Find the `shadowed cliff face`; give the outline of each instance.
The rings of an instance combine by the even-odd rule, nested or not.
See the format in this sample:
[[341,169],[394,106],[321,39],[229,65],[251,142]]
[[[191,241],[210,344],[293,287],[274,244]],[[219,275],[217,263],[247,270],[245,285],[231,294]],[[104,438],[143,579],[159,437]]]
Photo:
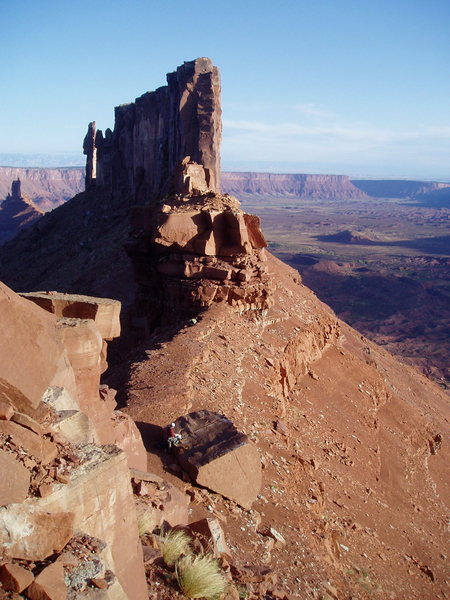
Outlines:
[[22,195],[21,190],[20,179],[12,181],[12,192],[6,196],[6,198],[0,206],[0,245],[14,237],[19,230],[28,227],[41,217],[43,213],[28,197]]

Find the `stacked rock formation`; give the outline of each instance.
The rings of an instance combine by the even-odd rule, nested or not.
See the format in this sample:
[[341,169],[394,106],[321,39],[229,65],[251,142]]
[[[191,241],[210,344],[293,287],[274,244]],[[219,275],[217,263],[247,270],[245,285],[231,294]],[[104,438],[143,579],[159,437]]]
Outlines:
[[147,316],[151,324],[166,316],[173,320],[174,315],[194,317],[202,310],[216,302],[225,302],[240,311],[265,311],[271,304],[269,278],[267,274],[265,249],[266,243],[260,229],[259,219],[240,210],[238,201],[231,197],[212,193],[203,195],[193,194],[189,196],[173,196],[158,204],[136,208],[132,221],[132,236],[126,247],[127,251],[133,262],[136,280],[140,287],[139,306]]
[[[128,465],[142,469],[146,468],[146,453],[136,427],[128,416],[115,412],[114,391],[100,385],[100,375],[106,364],[106,345],[103,339],[115,337],[119,332],[118,317],[120,307],[119,302],[53,293],[19,296],[0,283],[0,311],[2,315],[2,334],[0,342],[0,461],[2,472],[0,488],[0,581],[7,590],[19,592],[25,589],[29,599],[83,597],[81,588],[95,577],[104,578],[105,598],[146,598],[146,588]],[[80,562],[77,548],[81,545],[88,556]],[[88,541],[78,542],[75,531],[84,533]],[[107,581],[107,575],[111,570],[116,574]],[[40,561],[46,561],[47,567],[42,571]]]
[[127,252],[132,259],[137,282],[140,286],[139,311],[145,313],[152,325],[167,313],[191,317],[214,302],[225,302],[242,310],[266,310],[270,304],[270,293],[266,271],[264,250],[266,243],[261,231],[258,218],[241,212],[237,199],[220,194],[220,151],[221,129],[220,84],[218,69],[205,57],[183,65],[167,76],[168,85],[138,98],[135,103],[117,107],[114,132],[106,132],[105,139],[91,122],[83,145],[87,158],[86,184],[129,199],[139,206],[134,210],[132,238],[127,245]]

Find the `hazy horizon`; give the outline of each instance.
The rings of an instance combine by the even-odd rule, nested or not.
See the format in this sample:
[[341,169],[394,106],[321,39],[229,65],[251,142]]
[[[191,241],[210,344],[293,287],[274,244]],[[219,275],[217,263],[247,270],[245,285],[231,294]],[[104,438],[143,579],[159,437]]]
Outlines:
[[[306,174],[329,175],[346,175],[353,179],[377,179],[412,180],[421,181],[450,182],[450,175],[438,174],[433,176],[427,175],[419,176],[410,174],[372,170],[360,170],[348,171],[346,165],[330,165],[330,170],[322,170],[319,165],[297,164],[287,162],[283,163],[258,161],[243,161],[239,162],[226,160],[222,162],[222,172],[257,172],[279,174]],[[73,153],[61,152],[53,154],[12,154],[0,153],[0,167],[9,168],[85,168],[85,157],[80,153]]]

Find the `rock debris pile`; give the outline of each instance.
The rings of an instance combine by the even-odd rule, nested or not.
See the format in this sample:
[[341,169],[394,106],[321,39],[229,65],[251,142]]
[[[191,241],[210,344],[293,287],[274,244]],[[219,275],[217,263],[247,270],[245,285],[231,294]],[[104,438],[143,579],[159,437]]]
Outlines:
[[[28,294],[22,298],[0,283],[0,304],[3,332],[0,343],[0,461],[2,476],[0,484],[0,581],[5,592],[24,593],[29,600],[81,598],[104,588],[107,598],[135,598],[144,600],[146,590],[128,464],[139,468],[146,467],[146,454],[137,428],[130,418],[115,411],[114,391],[100,384],[100,376],[106,367],[106,340],[118,335],[120,305],[117,301],[51,293]],[[83,561],[83,570],[75,549],[77,545],[100,557]],[[85,542],[92,535],[102,541],[87,544],[74,537],[76,532],[83,532]]]

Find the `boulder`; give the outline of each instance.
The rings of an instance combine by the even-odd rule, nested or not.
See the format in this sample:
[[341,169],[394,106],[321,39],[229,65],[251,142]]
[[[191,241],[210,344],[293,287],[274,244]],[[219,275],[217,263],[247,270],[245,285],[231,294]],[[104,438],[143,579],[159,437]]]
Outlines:
[[29,429],[11,421],[0,421],[0,433],[10,436],[14,444],[23,448],[28,453],[32,455],[45,465],[52,461],[57,455],[57,446],[51,441],[40,436]]
[[37,421],[28,415],[18,412],[14,412],[14,413],[10,420],[13,422],[18,424],[26,428],[40,436],[44,436],[47,431],[45,427],[44,427]]
[[189,524],[188,528],[194,535],[200,539],[205,551],[210,551],[211,547],[214,555],[217,559],[223,555],[231,556],[231,552],[226,542],[224,533],[217,518],[208,517]]
[[98,427],[99,435],[99,442],[103,444],[114,444],[124,451],[127,457],[129,468],[137,469],[145,472],[147,468],[147,453],[140,433],[135,423],[130,416],[120,411],[114,411],[109,420],[107,426],[102,432]]
[[64,569],[62,563],[56,562],[46,567],[36,578],[26,591],[27,595],[30,600],[66,600],[67,596],[67,590],[64,579]]
[[204,168],[203,165],[198,164],[190,160],[190,157],[185,157],[175,170],[171,191],[175,194],[181,194],[185,196],[193,194],[206,194],[209,190],[209,170]]
[[182,435],[182,445],[177,448],[177,459],[181,466],[186,472],[197,484],[210,489],[234,501],[245,508],[249,508],[256,499],[261,487],[262,473],[259,452],[244,433],[239,432],[230,420],[222,415],[205,410],[201,410],[179,418],[176,422],[176,431]]
[[79,406],[76,400],[65,388],[58,386],[50,386],[45,392],[41,400],[53,408],[57,411],[74,410],[79,410]]
[[0,506],[22,502],[27,497],[30,484],[30,476],[29,472],[12,454],[0,449]]
[[3,400],[1,401],[0,402],[0,420],[10,420],[11,418],[14,414],[14,409],[12,405],[8,402],[7,402]]
[[20,297],[0,282],[0,311],[2,323],[2,334],[0,338],[0,355],[2,359],[0,363],[0,399],[12,404],[21,412],[28,412],[37,407],[45,391],[57,375],[60,368],[67,368],[67,362],[64,366],[64,348],[56,333],[56,317],[45,312],[25,299]]
[[20,593],[30,585],[34,581],[34,576],[32,572],[16,564],[6,563],[0,567],[0,582],[2,585],[4,590]]
[[169,482],[149,473],[145,473],[134,470],[132,470],[131,474],[133,478],[133,486],[136,494],[140,499],[138,503],[138,510],[140,514],[145,513],[148,524],[148,529],[151,531],[157,527],[163,525],[173,527],[177,525],[186,525],[188,522],[188,512],[189,500],[186,494]]
[[96,437],[91,421],[85,413],[75,410],[65,410],[57,412],[57,420],[52,426],[52,432],[59,434],[59,437],[65,440],[65,441],[75,443],[75,444],[93,442]]
[[60,318],[63,317],[81,319],[93,319],[102,338],[108,340],[120,336],[120,318],[121,303],[117,300],[79,295],[53,292],[32,292],[20,294],[21,296],[33,302],[42,308]]
[[43,560],[54,553],[60,551],[73,535],[74,514],[69,512],[58,512],[50,513],[28,504],[11,504],[6,507],[0,508],[0,544],[4,558],[14,558],[35,561]]

